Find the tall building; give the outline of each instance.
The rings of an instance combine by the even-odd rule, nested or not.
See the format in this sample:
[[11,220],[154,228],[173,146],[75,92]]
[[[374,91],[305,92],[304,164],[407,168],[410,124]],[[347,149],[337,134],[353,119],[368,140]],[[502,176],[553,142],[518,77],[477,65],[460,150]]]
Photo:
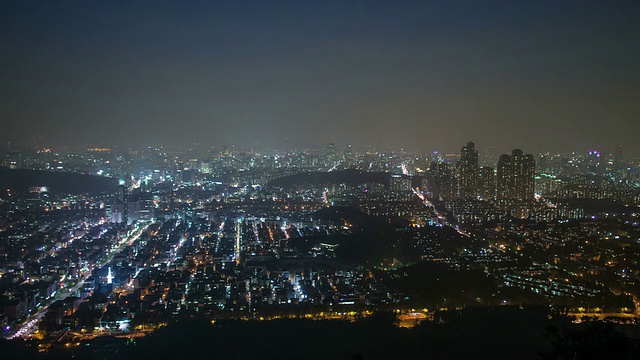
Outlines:
[[496,193],[496,198],[499,200],[511,199],[511,167],[511,157],[506,154],[502,154],[499,159],[497,164]]
[[473,142],[468,142],[467,145],[462,147],[461,152],[460,159],[458,163],[458,182],[459,186],[458,193],[459,198],[466,199],[474,199],[477,197],[478,189],[478,151],[476,150]]
[[500,200],[505,200],[507,199],[521,201],[530,201],[534,199],[535,193],[535,169],[536,163],[533,155],[529,154],[524,155],[521,149],[514,149],[511,156],[506,154],[502,154],[498,162],[497,177],[497,190],[496,197]]
[[524,182],[523,168],[524,156],[523,151],[519,149],[513,149],[511,157],[511,163],[512,167],[511,174],[510,199],[521,200],[522,190]]
[[536,162],[532,154],[526,154],[524,158],[522,166],[522,188],[520,189],[520,193],[517,200],[530,201],[534,199],[535,195],[535,176]]
[[427,188],[431,198],[438,201],[454,200],[456,193],[455,180],[448,163],[443,161],[435,161],[431,163],[427,172]]
[[345,164],[348,166],[351,166],[355,164],[355,157],[353,151],[352,145],[348,144],[345,148],[344,152],[344,156],[343,156]]
[[119,184],[112,200],[110,221],[114,223],[128,223],[128,191],[125,185],[124,180],[120,180]]
[[336,161],[337,160],[336,151],[336,147],[334,143],[330,143],[328,146],[327,151],[327,160],[330,164]]
[[614,165],[617,167],[622,167],[624,163],[624,154],[622,145],[619,145],[616,149],[614,155]]
[[496,176],[494,168],[486,166],[480,168],[479,175],[478,189],[479,195],[483,200],[487,200],[494,199],[496,195]]

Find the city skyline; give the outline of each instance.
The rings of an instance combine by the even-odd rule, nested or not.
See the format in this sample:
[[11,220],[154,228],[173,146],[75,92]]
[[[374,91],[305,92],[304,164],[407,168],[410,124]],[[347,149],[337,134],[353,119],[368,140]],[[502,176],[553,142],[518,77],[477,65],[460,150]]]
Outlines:
[[357,0],[353,1],[164,0],[70,1],[7,1],[0,3],[0,354],[12,359],[177,359],[182,358],[311,359],[640,359],[640,102],[640,1]]
[[530,152],[596,149],[609,153],[619,144],[629,151],[638,151],[634,137],[640,128],[634,93],[638,94],[638,27],[633,15],[638,13],[637,3],[572,3],[540,2],[524,5],[462,1],[439,4],[430,2],[370,3],[211,3],[195,1],[180,4],[156,2],[153,7],[140,4],[104,4],[78,3],[56,4],[10,3],[2,5],[2,22],[5,28],[0,39],[8,55],[0,58],[2,140],[26,144],[83,146],[104,143],[127,147],[199,143],[215,145],[234,144],[243,147],[306,147],[316,144],[352,144],[356,149],[372,145],[417,150],[445,149],[450,152],[470,139],[482,146],[495,146],[501,149],[526,148]]
[[[316,329],[332,322],[331,335],[340,327],[361,327],[377,332],[396,331],[401,338],[424,342],[420,333],[429,327],[435,344],[459,339],[457,331],[446,337],[449,316],[471,316],[463,321],[466,332],[478,311],[517,321],[501,329],[512,334],[521,326],[534,335],[510,339],[523,358],[537,359],[552,343],[549,339],[526,345],[533,336],[547,334],[549,326],[587,330],[593,323],[637,328],[640,318],[640,245],[640,161],[618,147],[612,155],[594,150],[567,156],[551,153],[534,156],[524,147],[503,154],[482,152],[471,140],[451,153],[416,154],[405,151],[364,151],[331,143],[314,151],[256,152],[232,148],[87,148],[83,149],[27,148],[0,149],[0,283],[0,338],[0,345],[34,343],[22,350],[68,358],[96,355],[106,346],[113,350],[108,358],[141,358],[136,353],[160,359],[182,342],[179,327],[186,325],[191,333],[205,333],[232,324],[242,324],[242,342],[266,340],[263,329],[287,321],[286,328]],[[502,346],[479,346],[474,357],[495,359],[510,352]],[[300,330],[302,341],[330,339],[329,335]],[[347,346],[355,356],[375,345],[368,335],[360,347]],[[304,358],[316,353],[316,345],[295,346]],[[521,324],[521,318],[537,314],[538,328]],[[256,358],[283,357],[279,350],[260,351]],[[206,336],[197,338],[199,347],[215,337]],[[479,321],[484,326],[496,329],[493,320]],[[206,353],[224,354],[217,345]],[[194,330],[192,321],[201,322],[203,330]],[[440,358],[462,358],[449,352]],[[638,344],[637,337],[628,337],[629,344]],[[351,344],[353,337],[338,335]],[[162,335],[171,339],[153,343]]]

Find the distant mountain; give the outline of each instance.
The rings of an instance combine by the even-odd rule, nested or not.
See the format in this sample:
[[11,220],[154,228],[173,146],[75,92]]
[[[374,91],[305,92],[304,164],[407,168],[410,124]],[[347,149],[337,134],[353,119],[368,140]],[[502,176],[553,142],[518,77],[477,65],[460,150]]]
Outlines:
[[381,184],[388,188],[389,187],[391,175],[389,173],[375,172],[366,172],[351,169],[347,170],[326,172],[314,172],[297,174],[284,177],[273,180],[266,185],[288,189],[302,185],[308,185],[317,186],[329,184],[339,184],[344,183],[350,185],[356,185],[368,183],[376,183]]
[[51,193],[60,194],[83,194],[85,193],[94,194],[114,191],[118,183],[117,179],[85,174],[56,172],[37,170],[0,168],[0,190],[5,194],[6,190],[10,189],[12,193],[20,195],[28,193],[30,187],[41,186],[46,186]]

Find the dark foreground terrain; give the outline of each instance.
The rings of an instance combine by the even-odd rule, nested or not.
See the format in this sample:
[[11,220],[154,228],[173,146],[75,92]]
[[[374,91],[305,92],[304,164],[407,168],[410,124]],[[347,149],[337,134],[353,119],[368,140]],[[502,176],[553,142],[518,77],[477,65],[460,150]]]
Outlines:
[[382,313],[354,322],[331,320],[288,319],[265,321],[218,320],[214,323],[199,321],[175,323],[157,331],[148,337],[134,341],[105,337],[90,341],[67,350],[64,346],[53,346],[47,353],[38,354],[35,346],[22,342],[2,342],[0,351],[5,359],[176,359],[402,359],[640,359],[639,342],[633,333],[638,331],[638,325],[617,325],[596,321],[573,325],[564,316],[551,316],[542,308],[521,309],[516,307],[491,307],[437,313],[435,321],[425,322],[410,329],[397,328],[394,314]]

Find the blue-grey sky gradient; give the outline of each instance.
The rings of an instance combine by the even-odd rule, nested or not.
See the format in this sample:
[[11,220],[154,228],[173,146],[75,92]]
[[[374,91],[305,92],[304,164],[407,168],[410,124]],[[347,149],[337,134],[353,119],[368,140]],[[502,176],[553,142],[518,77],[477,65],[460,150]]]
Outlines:
[[70,145],[107,144],[134,146],[199,142],[214,145],[311,147],[328,143],[403,147],[411,149],[456,149],[471,139],[481,147],[493,145],[501,149],[522,148],[529,151],[597,148],[610,152],[618,143],[637,151],[640,128],[640,7],[638,1],[550,1],[5,1],[0,6],[0,140]]

